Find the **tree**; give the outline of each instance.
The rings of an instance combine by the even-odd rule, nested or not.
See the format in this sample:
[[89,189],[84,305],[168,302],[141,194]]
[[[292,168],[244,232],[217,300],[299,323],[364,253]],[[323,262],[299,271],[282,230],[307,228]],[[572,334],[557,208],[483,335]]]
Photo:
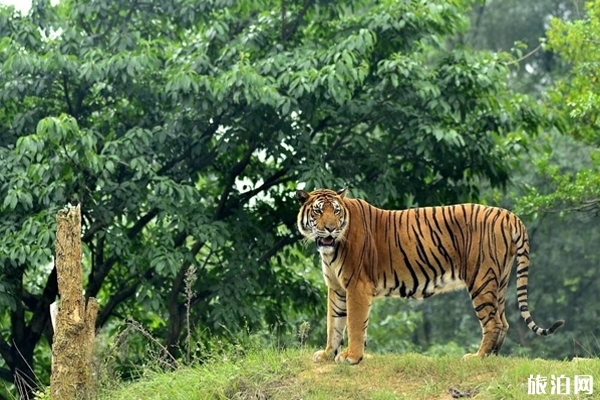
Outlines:
[[51,263],[55,213],[69,201],[81,202],[86,295],[99,298],[98,327],[104,327],[111,318],[130,316],[148,326],[176,355],[186,313],[185,276],[190,267],[197,271],[189,310],[194,324],[215,334],[285,324],[293,315],[313,316],[322,295],[303,269],[307,262],[294,247],[298,239],[295,226],[297,207],[290,193],[298,186],[351,186],[351,192],[384,207],[449,203],[477,197],[480,180],[499,188],[508,182],[512,166],[527,144],[527,137],[548,122],[532,101],[507,89],[507,55],[473,51],[463,46],[448,46],[446,41],[466,29],[469,1],[261,1],[217,2],[182,0],[154,2],[96,0],[90,1],[35,2],[27,17],[5,7],[0,9],[0,171],[1,214],[0,319],[11,319],[0,335],[0,376],[8,381],[18,371],[30,380],[35,348],[43,337],[52,341],[47,309],[57,295],[56,272]]
[[56,251],[56,261],[57,277],[59,292],[61,297],[60,304],[56,309],[56,314],[51,308],[51,317],[54,333],[52,347],[52,363],[51,386],[52,396],[57,399],[87,399],[93,397],[93,353],[95,341],[95,322],[98,309],[98,304],[95,298],[89,298],[86,303],[83,295],[81,259],[81,221],[80,206],[71,206],[62,210],[57,214]]
[[512,84],[518,91],[542,97],[547,88],[551,87],[555,80],[564,74],[565,66],[555,52],[551,51],[544,46],[548,21],[552,18],[557,18],[563,20],[569,20],[581,18],[584,8],[585,0],[540,0],[532,2],[525,2],[517,0],[487,0],[476,2],[471,16],[472,26],[462,40],[477,49],[484,49],[494,51],[512,51],[518,58],[518,63],[514,64],[511,70]]
[[597,71],[600,64],[600,52],[595,45],[600,38],[600,1],[587,2],[587,15],[584,19],[566,21],[555,18],[551,20],[548,32],[548,47],[559,55],[563,61],[571,66],[571,71],[548,92],[548,106],[552,112],[564,119],[563,130],[574,139],[588,146],[587,152],[582,159],[586,162],[575,172],[569,166],[561,165],[551,162],[551,152],[556,147],[546,148],[547,155],[538,162],[539,171],[551,182],[543,193],[535,188],[522,200],[521,205],[526,210],[549,211],[589,211],[600,214],[600,135],[598,131],[600,120],[600,86],[597,81]]

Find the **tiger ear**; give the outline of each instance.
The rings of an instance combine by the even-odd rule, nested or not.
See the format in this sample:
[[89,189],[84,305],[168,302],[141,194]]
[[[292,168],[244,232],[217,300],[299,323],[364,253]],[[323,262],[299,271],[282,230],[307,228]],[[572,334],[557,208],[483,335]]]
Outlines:
[[304,204],[308,199],[310,196],[308,192],[301,190],[297,190],[295,196],[297,200],[298,200],[300,204]]
[[343,199],[344,198],[348,188],[346,187],[336,192],[338,196],[339,196]]

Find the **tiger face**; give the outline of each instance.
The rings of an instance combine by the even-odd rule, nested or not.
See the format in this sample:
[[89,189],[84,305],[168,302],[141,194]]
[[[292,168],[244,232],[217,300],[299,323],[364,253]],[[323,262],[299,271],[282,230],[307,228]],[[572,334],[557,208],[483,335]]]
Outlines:
[[344,203],[345,188],[337,192],[329,190],[318,190],[310,193],[300,190],[296,191],[296,198],[301,204],[301,209],[298,215],[297,225],[302,235],[308,239],[316,241],[317,249],[322,256],[332,254],[339,243],[344,238],[348,225],[348,211]]

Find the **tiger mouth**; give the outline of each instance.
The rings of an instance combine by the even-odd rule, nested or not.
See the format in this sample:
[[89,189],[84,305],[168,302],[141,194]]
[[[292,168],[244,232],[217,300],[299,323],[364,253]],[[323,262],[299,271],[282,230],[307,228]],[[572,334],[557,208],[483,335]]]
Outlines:
[[317,247],[322,247],[333,246],[335,240],[332,236],[329,236],[325,237],[318,237],[316,240]]

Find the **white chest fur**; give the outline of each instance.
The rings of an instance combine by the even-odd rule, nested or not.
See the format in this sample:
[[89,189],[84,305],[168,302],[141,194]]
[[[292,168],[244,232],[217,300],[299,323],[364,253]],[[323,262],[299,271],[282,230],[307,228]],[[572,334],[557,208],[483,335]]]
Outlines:
[[323,252],[319,251],[321,255],[321,261],[322,271],[323,275],[328,287],[333,288],[342,289],[343,287],[341,280],[341,269],[342,265],[339,259],[335,259],[335,255],[332,253],[323,254]]

